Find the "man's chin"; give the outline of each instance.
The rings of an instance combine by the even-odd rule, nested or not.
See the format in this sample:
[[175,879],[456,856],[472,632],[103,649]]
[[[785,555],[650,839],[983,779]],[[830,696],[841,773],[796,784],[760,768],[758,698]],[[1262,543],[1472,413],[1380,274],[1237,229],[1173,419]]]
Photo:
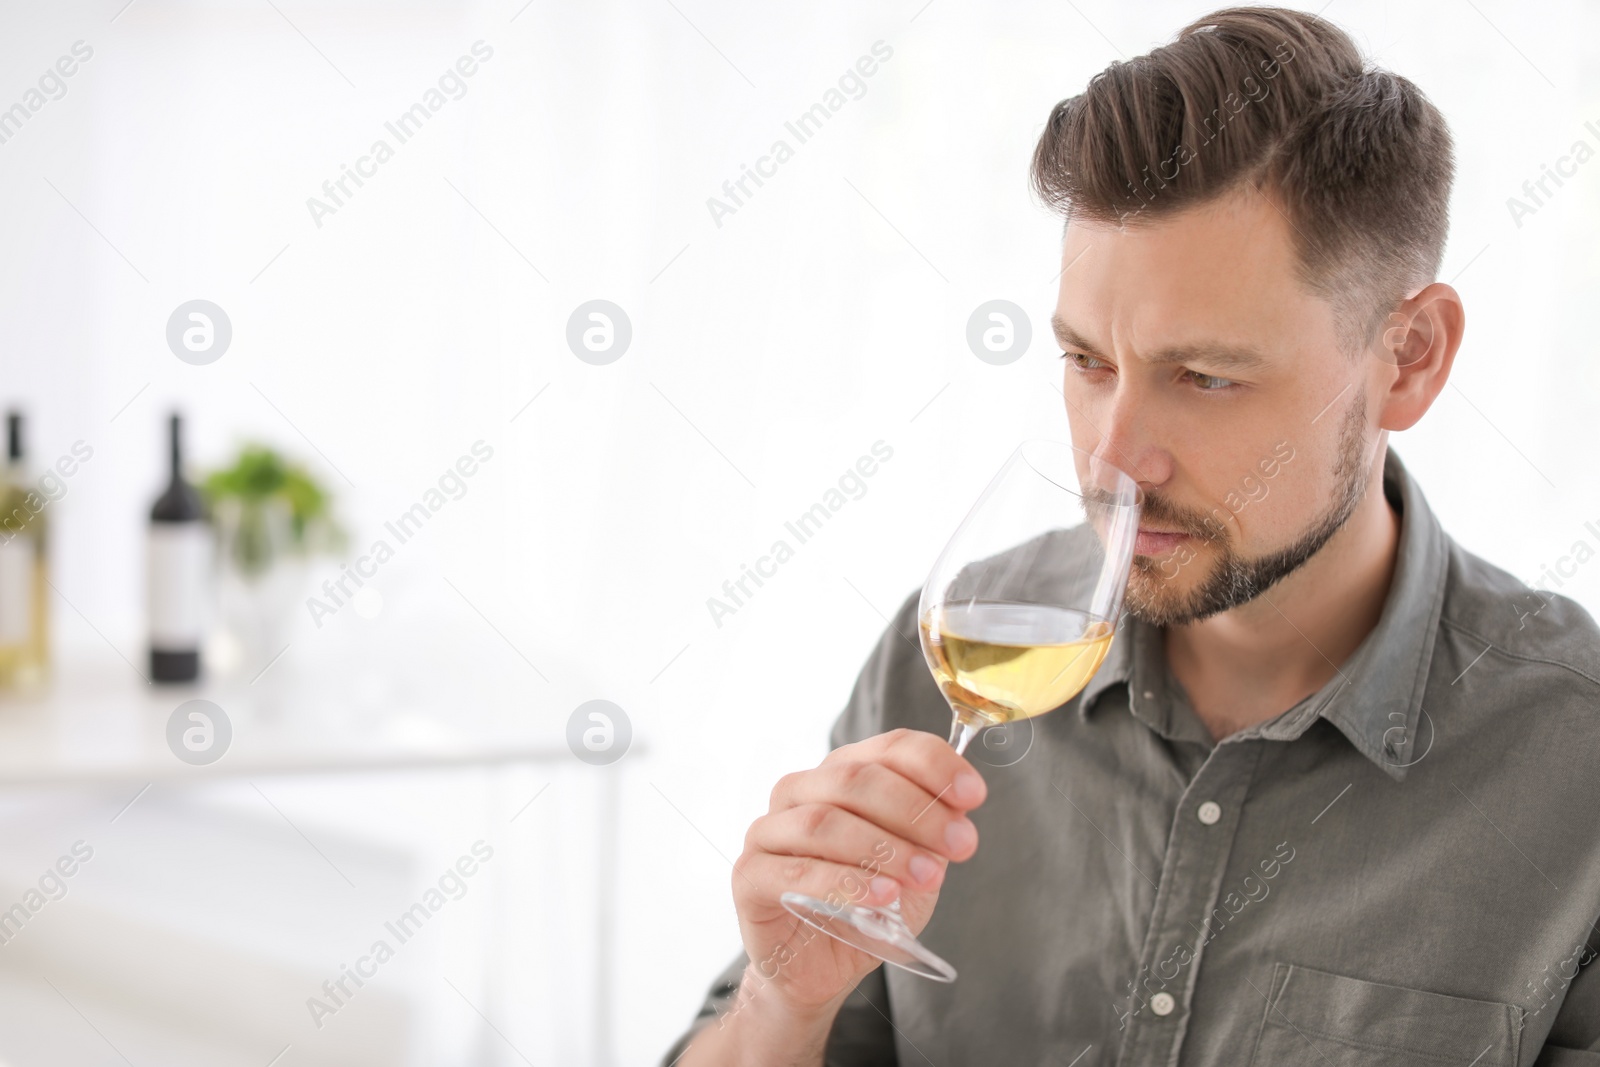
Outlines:
[[1188,574],[1173,573],[1177,561],[1146,555],[1139,555],[1133,558],[1133,566],[1128,573],[1128,591],[1123,599],[1132,617],[1159,625],[1166,625],[1166,620],[1178,613],[1184,604],[1184,590],[1179,589],[1179,580],[1187,584]]
[[1158,626],[1170,626],[1186,620],[1192,612],[1191,602],[1194,592],[1205,576],[1200,572],[1204,564],[1197,559],[1180,568],[1175,552],[1162,557],[1139,556],[1134,558],[1130,572],[1125,602],[1128,611],[1133,617]]

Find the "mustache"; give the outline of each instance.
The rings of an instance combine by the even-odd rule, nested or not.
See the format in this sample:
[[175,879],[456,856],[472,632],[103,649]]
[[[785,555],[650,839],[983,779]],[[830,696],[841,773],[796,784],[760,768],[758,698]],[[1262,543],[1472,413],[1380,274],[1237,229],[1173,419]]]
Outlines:
[[[1221,542],[1227,539],[1227,527],[1205,512],[1191,512],[1146,489],[1140,513],[1141,524],[1148,523],[1176,529],[1192,537],[1210,542]],[[1091,517],[1107,517],[1117,509],[1126,507],[1114,494],[1099,487],[1085,487],[1081,495],[1086,509]]]
[[1192,513],[1175,505],[1163,497],[1152,495],[1147,491],[1142,517],[1155,524],[1170,527],[1176,527],[1188,535],[1208,541],[1221,541],[1227,538],[1226,524],[1220,524],[1210,513]]

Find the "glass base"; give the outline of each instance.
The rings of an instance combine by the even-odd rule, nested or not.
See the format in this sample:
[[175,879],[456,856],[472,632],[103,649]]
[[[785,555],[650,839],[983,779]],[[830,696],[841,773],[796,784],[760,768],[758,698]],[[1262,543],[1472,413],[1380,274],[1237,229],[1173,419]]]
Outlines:
[[952,982],[957,977],[954,967],[918,942],[895,906],[878,907],[846,903],[836,906],[801,893],[784,892],[779,899],[787,911],[813,927],[868,954],[918,975],[943,982]]

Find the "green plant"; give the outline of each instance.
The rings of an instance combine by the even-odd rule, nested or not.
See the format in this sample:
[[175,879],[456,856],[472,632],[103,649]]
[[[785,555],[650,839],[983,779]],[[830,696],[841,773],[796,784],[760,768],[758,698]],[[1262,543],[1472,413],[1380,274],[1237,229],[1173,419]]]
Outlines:
[[[244,445],[232,466],[207,474],[200,488],[214,514],[229,513],[228,552],[243,573],[253,575],[266,571],[280,550],[304,555],[319,551],[337,551],[344,546],[345,534],[331,514],[329,493],[302,467],[288,462],[271,447],[254,443]],[[286,535],[274,533],[273,512],[287,511]]]

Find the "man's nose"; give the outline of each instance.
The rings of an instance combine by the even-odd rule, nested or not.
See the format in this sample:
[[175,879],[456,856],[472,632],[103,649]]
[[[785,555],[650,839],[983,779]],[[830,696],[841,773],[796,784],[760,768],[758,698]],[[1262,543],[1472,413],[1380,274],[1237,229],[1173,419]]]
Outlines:
[[1171,455],[1156,437],[1158,429],[1153,423],[1149,405],[1124,383],[1119,383],[1109,406],[1103,409],[1099,445],[1094,451],[1098,457],[1123,470],[1143,488],[1148,489],[1165,484],[1171,474]]

